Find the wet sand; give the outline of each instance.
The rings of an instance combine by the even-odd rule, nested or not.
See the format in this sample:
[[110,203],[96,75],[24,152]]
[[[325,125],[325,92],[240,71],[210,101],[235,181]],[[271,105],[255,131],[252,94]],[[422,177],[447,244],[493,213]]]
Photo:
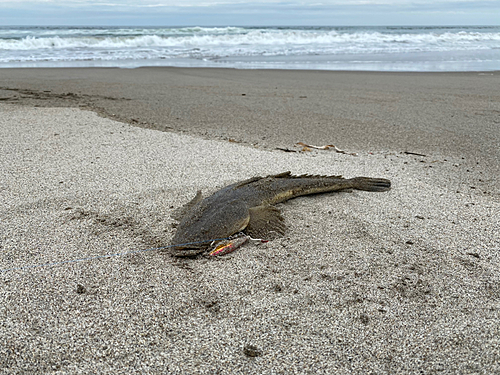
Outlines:
[[[500,102],[498,73],[409,74],[147,68],[139,69],[0,69],[0,167],[0,373],[258,373],[492,373],[499,371],[500,245],[500,192],[498,188]],[[135,251],[168,245],[176,229],[171,214],[200,189],[206,195],[234,181],[288,170],[296,174],[336,174],[390,178],[394,188],[386,193],[353,192],[298,198],[280,206],[288,228],[285,236],[262,245],[250,244],[221,259],[176,259],[167,250]],[[333,144],[358,156],[326,151],[301,151],[298,141],[316,145]],[[132,254],[97,259],[92,257],[128,252]],[[56,262],[53,266],[22,268]]]

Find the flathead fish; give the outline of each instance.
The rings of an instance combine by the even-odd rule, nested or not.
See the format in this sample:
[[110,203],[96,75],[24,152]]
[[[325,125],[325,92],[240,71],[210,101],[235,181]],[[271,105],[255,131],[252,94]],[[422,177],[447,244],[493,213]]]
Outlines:
[[300,196],[332,192],[354,189],[367,191],[380,192],[389,190],[391,185],[389,180],[381,178],[358,177],[346,179],[341,176],[325,176],[305,175],[295,176],[289,172],[263,177],[255,177],[235,183],[221,189],[210,196],[203,199],[200,190],[194,199],[177,212],[176,218],[180,221],[172,242],[172,254],[176,256],[193,256],[205,252],[215,239],[224,239],[241,232],[253,237],[265,237],[273,232],[279,235],[284,234],[285,228],[284,221],[279,210],[273,205]]

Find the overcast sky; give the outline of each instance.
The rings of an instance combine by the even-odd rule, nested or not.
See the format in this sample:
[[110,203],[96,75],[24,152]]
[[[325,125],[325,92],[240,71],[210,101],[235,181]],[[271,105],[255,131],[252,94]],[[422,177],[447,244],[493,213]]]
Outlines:
[[277,0],[255,1],[233,0],[40,0],[0,0],[0,25],[97,25],[152,26],[175,26],[198,25],[202,26],[251,25],[287,25],[291,26],[300,25],[463,25],[500,25],[500,0],[311,0]]

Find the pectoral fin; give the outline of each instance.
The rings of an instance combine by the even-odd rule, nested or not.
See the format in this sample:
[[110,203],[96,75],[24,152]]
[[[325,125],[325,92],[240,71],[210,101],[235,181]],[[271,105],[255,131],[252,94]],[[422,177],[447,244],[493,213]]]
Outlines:
[[267,238],[270,236],[283,235],[286,228],[284,224],[284,220],[279,210],[275,207],[266,205],[267,206],[257,206],[249,209],[250,219],[245,231],[249,235],[253,237],[263,238]]
[[192,207],[198,203],[203,199],[201,190],[198,190],[196,196],[190,201],[184,205],[173,211],[172,215],[171,213],[172,218],[178,221],[182,221],[180,220],[189,212]]

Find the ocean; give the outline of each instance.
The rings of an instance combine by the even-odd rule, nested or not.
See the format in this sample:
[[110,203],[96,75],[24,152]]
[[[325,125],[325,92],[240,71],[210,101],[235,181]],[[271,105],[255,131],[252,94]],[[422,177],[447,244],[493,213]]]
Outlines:
[[0,28],[0,68],[13,67],[109,67],[134,68],[143,66],[218,67],[250,69],[310,69],[333,70],[410,71],[487,71],[500,70],[500,26],[368,27],[45,27],[21,27],[5,26]]

